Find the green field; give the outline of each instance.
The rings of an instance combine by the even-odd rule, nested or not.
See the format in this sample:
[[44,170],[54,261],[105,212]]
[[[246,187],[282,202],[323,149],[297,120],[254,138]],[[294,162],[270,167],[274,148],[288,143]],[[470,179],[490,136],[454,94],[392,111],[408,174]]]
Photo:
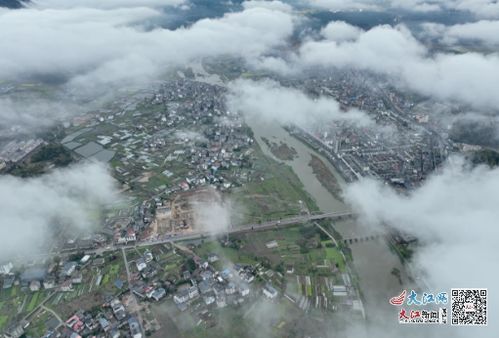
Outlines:
[[222,260],[224,259],[234,263],[252,264],[256,264],[257,262],[253,257],[240,250],[237,250],[233,248],[221,246],[217,241],[205,241],[204,243],[195,249],[196,253],[201,257],[206,258],[210,253],[214,253],[218,255]]
[[31,299],[26,309],[27,312],[30,312],[37,306],[39,297],[42,292],[38,291],[32,295]]
[[299,214],[302,210],[300,202],[301,200],[310,211],[317,211],[319,210],[315,202],[305,190],[301,182],[290,166],[278,162],[264,155],[260,148],[255,146],[253,165],[254,172],[252,181],[234,191],[233,196],[236,202],[243,207],[241,223],[245,223],[262,221]]
[[3,330],[5,327],[9,318],[8,316],[4,315],[0,315],[0,330]]

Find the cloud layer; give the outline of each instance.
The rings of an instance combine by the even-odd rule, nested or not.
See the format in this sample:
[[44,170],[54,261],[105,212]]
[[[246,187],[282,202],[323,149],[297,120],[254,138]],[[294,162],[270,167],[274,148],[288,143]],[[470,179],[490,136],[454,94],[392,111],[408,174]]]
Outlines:
[[[358,32],[357,28],[351,27],[346,34],[346,24],[342,22],[341,26],[337,24],[331,24],[322,31],[325,38],[307,41],[301,45],[298,52],[290,58],[289,67],[302,69],[308,67],[348,67],[360,69],[386,75],[397,81],[401,85],[427,96],[435,97],[440,100],[451,100],[471,105],[481,109],[496,108],[499,104],[499,98],[496,94],[495,88],[499,88],[499,78],[494,74],[499,74],[499,57],[497,53],[487,54],[475,53],[471,52],[458,54],[437,53],[433,54],[413,36],[407,28],[401,25],[394,27],[386,25],[377,26],[367,31]],[[343,41],[347,35],[349,40]]]
[[2,234],[0,241],[0,255],[4,260],[14,255],[28,255],[36,252],[49,242],[54,234],[56,224],[65,224],[69,234],[74,230],[89,231],[98,227],[96,212],[106,204],[115,201],[117,197],[113,179],[103,166],[93,163],[86,163],[50,173],[36,178],[22,179],[10,176],[0,176],[0,230]]
[[456,44],[463,41],[466,42],[480,42],[486,47],[491,47],[499,45],[499,37],[497,33],[499,30],[499,21],[489,20],[481,20],[479,21],[473,22],[449,26],[427,23],[422,26],[429,35],[438,39],[443,43],[452,44]]
[[99,84],[121,84],[125,81],[137,81],[141,79],[149,79],[159,75],[169,66],[184,65],[204,57],[228,54],[250,59],[258,56],[284,44],[293,31],[293,19],[292,14],[266,7],[252,5],[240,12],[225,14],[222,18],[199,20],[190,27],[171,30],[161,28],[147,29],[143,26],[153,19],[160,17],[162,13],[155,9],[142,7],[114,8],[109,9],[80,7],[62,8],[30,8],[19,10],[0,10],[0,48],[3,52],[0,56],[0,77],[4,79],[15,79],[21,76],[56,74],[67,77],[73,85],[85,85],[92,88]]
[[[448,290],[453,287],[489,287],[489,304],[496,304],[499,300],[497,287],[499,283],[499,274],[496,268],[499,257],[499,252],[496,248],[496,239],[499,235],[498,218],[499,220],[499,198],[497,194],[499,187],[499,168],[493,169],[482,167],[470,168],[463,159],[454,157],[450,159],[441,172],[434,175],[421,187],[404,196],[374,180],[364,179],[350,186],[345,193],[346,199],[357,210],[362,214],[363,221],[377,227],[384,223],[417,236],[421,241],[422,247],[417,250],[413,264],[427,274],[426,281],[431,288]],[[479,337],[493,337],[498,325],[491,320],[487,329],[482,329],[473,334]],[[497,317],[492,307],[489,311],[489,319]],[[466,332],[460,331],[466,337]]]
[[359,110],[353,109],[346,111],[342,111],[338,102],[334,99],[325,97],[313,98],[308,96],[297,89],[284,87],[274,81],[266,80],[262,81],[238,80],[233,82],[229,85],[228,104],[229,109],[239,111],[245,114],[247,118],[258,118],[271,122],[275,122],[284,124],[295,123],[300,125],[309,124],[326,120],[346,121],[359,125],[366,125],[372,122],[367,115]]
[[424,12],[447,11],[451,10],[468,12],[480,18],[495,18],[499,17],[499,3],[494,0],[303,0],[307,5],[333,11],[344,11],[367,10],[375,11],[394,10],[402,10],[416,12]]

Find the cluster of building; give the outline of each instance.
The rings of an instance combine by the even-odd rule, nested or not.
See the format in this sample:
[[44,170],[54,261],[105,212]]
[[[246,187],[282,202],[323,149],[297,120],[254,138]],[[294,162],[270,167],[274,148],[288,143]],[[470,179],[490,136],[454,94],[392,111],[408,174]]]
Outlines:
[[239,171],[248,163],[250,153],[249,149],[253,141],[239,114],[228,111],[225,105],[225,89],[217,85],[185,79],[178,79],[160,85],[146,95],[131,98],[127,101],[118,101],[112,108],[89,115],[90,117],[76,127],[72,126],[67,129],[70,133],[61,142],[65,147],[84,157],[111,162],[115,170],[116,178],[138,193],[142,192],[146,195],[168,193],[177,190],[188,190],[199,186],[211,184],[221,189],[227,189],[234,185],[245,183],[246,177]]
[[[127,308],[129,301],[129,295],[115,296],[108,294],[105,301],[99,304],[98,308],[78,310],[62,322],[60,317],[53,317],[51,323],[46,323],[46,331],[43,337],[52,338],[109,337],[113,338],[122,337],[131,337],[138,338],[142,337],[142,332],[136,318],[131,315]],[[16,268],[10,262],[0,266],[0,272],[3,281],[2,288],[6,290],[19,285],[21,292],[34,294],[44,291],[39,298],[39,307],[45,302],[41,297],[48,299],[57,298],[56,293],[63,294],[70,292],[76,292],[75,287],[80,285],[84,282],[82,272],[87,271],[89,266],[104,263],[104,258],[97,258],[92,260],[90,255],[86,255],[77,261],[73,260],[68,260],[57,263],[51,263],[46,266],[35,266],[24,268]],[[13,321],[4,331],[4,336],[11,338],[21,337],[30,324],[27,320]],[[101,284],[102,276],[96,276],[95,285]],[[39,308],[36,307],[28,311],[35,311]]]
[[43,338],[70,338],[93,337],[103,337],[116,338],[123,337],[142,338],[143,335],[137,318],[129,313],[122,301],[118,298],[114,298],[102,305],[97,313],[93,313],[89,311],[80,310],[70,316],[65,320],[64,324],[59,326],[56,330],[50,331]]
[[4,169],[10,165],[18,163],[24,159],[45,143],[42,139],[36,138],[37,139],[15,140],[11,141],[5,145],[0,149],[0,170]]
[[20,271],[14,271],[14,266],[10,261],[0,267],[0,273],[3,278],[2,289],[9,289],[15,285],[20,285],[22,291],[27,291],[36,292],[42,289],[48,290],[68,292],[73,290],[73,286],[82,283],[83,279],[82,270],[88,263],[90,256],[86,255],[78,261],[66,261],[57,263],[55,261],[47,266],[34,266],[28,267]]
[[255,271],[253,267],[248,265],[243,266],[237,264],[232,267],[226,268],[220,271],[217,270],[210,264],[218,260],[217,256],[212,254],[208,257],[208,261],[201,263],[193,274],[188,273],[189,282],[184,284],[179,287],[173,297],[174,302],[181,311],[185,311],[191,302],[201,298],[203,302],[206,306],[214,306],[221,308],[233,304],[242,304],[250,293],[250,284],[255,278]]
[[376,124],[365,127],[346,122],[331,122],[305,128],[301,126],[295,126],[291,128],[295,135],[322,152],[333,164],[347,181],[352,181],[364,176],[375,176],[397,187],[410,188],[417,185],[445,160],[452,149],[452,145],[439,125],[430,123],[429,115],[422,109],[423,105],[416,105],[410,97],[384,85],[382,80],[377,82],[376,76],[356,71],[335,71],[334,73],[311,77],[300,81],[290,80],[288,84],[299,87],[312,95],[331,96],[338,101],[343,109],[357,108],[365,111]]

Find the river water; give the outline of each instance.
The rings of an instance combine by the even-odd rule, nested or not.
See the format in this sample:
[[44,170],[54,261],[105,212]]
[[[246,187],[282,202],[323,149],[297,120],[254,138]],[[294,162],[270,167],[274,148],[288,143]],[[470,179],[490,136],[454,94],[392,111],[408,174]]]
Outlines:
[[[383,240],[351,244],[353,260],[353,266],[359,276],[361,291],[364,297],[364,306],[370,322],[383,322],[389,325],[398,325],[397,309],[393,308],[388,302],[389,298],[399,294],[404,287],[391,272],[393,268],[398,268],[402,273],[402,281],[407,281],[404,269],[397,255],[392,252]],[[289,134],[284,128],[274,123],[267,123],[254,119],[246,122],[253,130],[255,138],[265,154],[281,162],[290,165],[304,185],[305,189],[315,200],[321,211],[343,211],[351,209],[344,202],[334,197],[319,181],[314,174],[309,164],[312,154],[319,157],[326,164],[341,186],[345,188],[347,184],[331,164],[322,156]],[[335,228],[345,239],[375,234],[376,230],[367,228],[354,220],[348,220],[334,223]],[[274,142],[283,142],[296,150],[297,156],[291,161],[282,161],[274,157],[267,145],[262,141],[262,137]],[[388,313],[393,318],[385,318]]]

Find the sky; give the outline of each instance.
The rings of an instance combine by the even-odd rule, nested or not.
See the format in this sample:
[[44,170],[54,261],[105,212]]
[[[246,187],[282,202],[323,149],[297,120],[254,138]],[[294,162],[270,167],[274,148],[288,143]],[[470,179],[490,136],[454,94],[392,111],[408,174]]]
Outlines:
[[[499,103],[499,2],[489,0],[298,0],[288,3],[277,1],[247,1],[227,12],[174,28],[166,28],[172,14],[195,9],[195,2],[187,0],[35,0],[22,9],[0,8],[0,89],[12,83],[29,83],[37,81],[68,94],[93,98],[112,97],[114,90],[128,86],[144,86],[165,76],[169,70],[211,57],[231,56],[241,58],[251,70],[273,72],[281,76],[306,74],[310,69],[356,69],[384,76],[397,87],[440,102],[464,105],[466,116],[489,116],[497,120]],[[453,157],[421,187],[403,197],[379,182],[366,178],[350,186],[345,193],[346,200],[363,215],[362,221],[375,227],[385,222],[422,238],[423,248],[416,253],[415,264],[426,270],[428,282],[443,288],[459,286],[490,287],[493,302],[499,301],[494,285],[499,285],[497,266],[498,254],[493,242],[497,236],[499,171],[485,167],[471,168],[463,158]],[[7,257],[15,252],[32,250],[46,237],[54,222],[63,222],[77,230],[92,229],[96,204],[106,204],[117,200],[115,183],[105,166],[81,163],[66,169],[56,170],[44,176],[23,180],[8,176],[0,177],[0,227],[4,234],[14,225],[18,231],[0,240],[0,256]],[[344,112],[333,98],[311,97],[299,90],[286,87],[274,80],[239,80],[227,83],[229,109],[242,111],[247,117],[282,123],[315,123],[325,120],[345,121],[364,126],[372,124],[366,112],[353,109]],[[72,100],[56,95],[17,96],[0,94],[0,128],[16,133],[19,126],[39,131],[82,112],[82,107]],[[336,11],[410,13],[422,15],[417,23],[400,21],[363,28],[344,21],[325,22],[317,29],[308,28],[311,19],[302,12],[303,8],[332,13]],[[225,230],[231,216],[227,202],[219,199],[215,207],[200,208],[199,220],[204,228],[218,232]],[[456,24],[431,21],[431,13],[469,14],[468,21]],[[492,329],[477,334],[492,338],[495,324],[491,322]],[[435,257],[439,257],[439,264],[426,264]]]

